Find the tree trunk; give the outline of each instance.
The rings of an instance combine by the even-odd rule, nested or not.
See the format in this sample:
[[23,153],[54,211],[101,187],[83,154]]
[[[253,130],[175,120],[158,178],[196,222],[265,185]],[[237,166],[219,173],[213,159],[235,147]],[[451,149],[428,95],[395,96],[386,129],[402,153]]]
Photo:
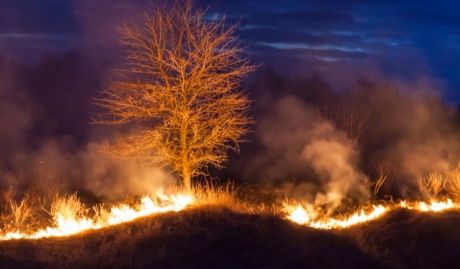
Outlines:
[[187,192],[191,192],[191,179],[190,170],[187,164],[184,164],[182,174],[184,187],[186,191]]

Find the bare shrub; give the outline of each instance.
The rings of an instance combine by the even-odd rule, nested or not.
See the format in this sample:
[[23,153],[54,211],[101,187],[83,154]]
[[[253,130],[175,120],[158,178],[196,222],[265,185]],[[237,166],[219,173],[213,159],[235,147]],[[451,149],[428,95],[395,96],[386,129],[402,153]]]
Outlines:
[[417,183],[420,191],[423,196],[433,197],[437,197],[439,195],[445,190],[446,190],[446,184],[447,182],[446,177],[438,173],[431,173],[426,177],[417,179]]
[[458,201],[460,200],[460,167],[456,167],[458,168],[453,169],[448,173],[447,178],[447,190],[449,194],[449,196]]

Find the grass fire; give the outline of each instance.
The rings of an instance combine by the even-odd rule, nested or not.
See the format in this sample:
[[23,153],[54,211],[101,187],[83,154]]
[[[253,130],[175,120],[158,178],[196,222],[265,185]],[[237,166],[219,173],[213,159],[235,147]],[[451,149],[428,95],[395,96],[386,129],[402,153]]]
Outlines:
[[[91,42],[66,53],[46,54],[35,63],[22,63],[1,55],[4,38],[24,38],[20,33],[3,35],[0,18],[0,184],[0,268],[415,268],[460,268],[460,222],[460,108],[452,106],[437,88],[440,84],[425,78],[414,81],[383,77],[375,80],[359,79],[348,86],[322,76],[331,66],[322,66],[307,77],[281,73],[259,61],[263,51],[269,51],[269,58],[288,57],[294,51],[310,62],[309,50],[316,52],[314,60],[332,63],[350,52],[355,58],[369,50],[353,47],[347,31],[334,31],[334,36],[349,40],[341,45],[327,45],[317,32],[303,32],[315,45],[289,44],[271,37],[270,42],[248,40],[276,28],[283,38],[299,40],[284,28],[287,18],[281,10],[269,16],[279,25],[269,27],[256,15],[241,19],[202,8],[199,1],[156,1],[140,13],[136,4],[112,4],[125,13],[137,14],[126,21],[118,21],[116,53],[94,48],[111,42],[100,36],[109,28],[98,25],[97,7],[82,0],[75,12],[84,22],[78,31],[91,33]],[[315,20],[353,23],[344,14],[323,12]],[[76,44],[80,35],[58,38],[50,34],[33,34],[33,38],[47,38],[62,45],[68,37]],[[367,42],[383,42],[377,38]]]
[[[209,181],[192,187],[191,192],[184,192],[182,188],[173,187],[163,193],[132,197],[121,203],[110,205],[96,204],[90,208],[79,200],[77,194],[60,196],[56,195],[50,203],[43,198],[27,194],[23,200],[15,202],[10,191],[3,193],[3,205],[0,253],[5,265],[14,268],[26,268],[40,266],[55,268],[63,266],[71,268],[89,267],[94,268],[144,268],[149,265],[134,259],[140,255],[160,268],[170,266],[189,267],[188,245],[180,247],[186,253],[175,253],[163,248],[176,240],[187,240],[186,244],[199,244],[202,251],[207,252],[209,246],[187,238],[197,236],[206,228],[212,234],[200,239],[208,244],[221,239],[220,244],[235,244],[233,237],[251,228],[251,237],[258,237],[254,243],[242,240],[237,244],[247,244],[264,249],[259,245],[266,240],[277,246],[286,240],[293,240],[298,248],[314,243],[309,241],[301,242],[291,239],[273,238],[266,233],[280,232],[285,236],[302,236],[308,241],[313,229],[318,231],[317,235],[333,244],[350,244],[355,259],[367,252],[365,259],[346,261],[347,266],[379,266],[383,268],[392,268],[394,262],[413,268],[405,263],[406,256],[398,256],[387,242],[371,247],[374,242],[367,238],[361,238],[362,233],[392,232],[391,228],[401,222],[409,225],[413,218],[424,219],[414,227],[420,236],[432,236],[429,229],[443,229],[445,222],[452,226],[460,223],[460,204],[450,198],[449,193],[442,190],[445,195],[434,197],[430,201],[388,200],[373,201],[369,199],[363,203],[348,203],[344,200],[340,206],[316,205],[294,200],[273,192],[261,194],[249,189],[244,185],[237,187],[233,184],[214,184]],[[227,266],[227,260],[212,256],[208,260],[192,262],[192,267],[211,266]],[[297,264],[307,265],[312,263],[312,253],[295,254]],[[155,251],[167,251],[159,256],[148,254],[140,254],[146,243]],[[294,265],[276,254],[277,267],[284,268]],[[378,232],[372,226],[387,225],[391,227]],[[385,247],[386,254],[375,252],[374,247]],[[439,264],[439,259],[426,263],[427,268]],[[233,251],[239,264],[248,264]],[[336,268],[333,264],[322,262],[321,266]],[[121,252],[123,256],[113,256],[112,251]],[[327,252],[333,245],[326,245],[322,251]],[[330,235],[322,234],[321,230],[331,230]],[[97,250],[93,250],[93,244],[102,246]],[[33,256],[24,256],[23,252],[34,253]],[[455,244],[456,235],[448,242]],[[446,257],[451,263],[456,257]],[[431,243],[425,242],[419,246],[424,247]],[[45,208],[46,203],[51,205],[49,209]],[[181,257],[177,262],[175,254]],[[230,228],[232,234],[226,234]],[[411,252],[404,255],[416,255]]]

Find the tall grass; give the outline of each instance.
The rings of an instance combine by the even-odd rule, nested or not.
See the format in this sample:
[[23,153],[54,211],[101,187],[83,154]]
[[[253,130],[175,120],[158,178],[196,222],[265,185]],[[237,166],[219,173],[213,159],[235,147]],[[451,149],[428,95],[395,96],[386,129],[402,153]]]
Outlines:
[[0,216],[0,231],[4,233],[15,232],[22,230],[32,230],[44,225],[46,223],[46,219],[41,212],[44,205],[44,198],[34,194],[27,193],[20,199],[16,199],[13,189],[7,189],[0,192],[0,207],[1,211]]
[[207,180],[194,185],[191,193],[194,198],[194,204],[198,206],[203,205],[231,205],[235,204],[236,200],[236,192],[235,185],[231,182],[226,183],[221,185],[217,184],[211,180]]
[[420,193],[425,198],[429,198],[433,199],[440,198],[449,198],[457,202],[460,202],[460,166],[451,170],[444,175],[439,173],[431,173],[426,177],[417,179],[417,181]]
[[446,178],[442,175],[438,173],[431,173],[426,177],[417,179],[417,183],[420,191],[423,196],[427,196],[431,198],[438,198],[441,193],[446,190],[446,186],[447,182]]
[[276,201],[275,200],[271,200],[266,203],[262,202],[256,197],[249,197],[253,194],[244,193],[241,188],[236,186],[233,182],[229,181],[225,183],[221,183],[215,180],[205,180],[194,185],[192,189],[192,195],[194,198],[193,206],[217,205],[226,207],[234,211],[242,213],[255,213],[260,214],[269,213],[267,214],[279,213],[280,207],[275,205]]
[[450,196],[457,201],[460,201],[460,167],[456,167],[458,168],[453,169],[448,173],[447,178],[448,183],[447,188],[448,191]]

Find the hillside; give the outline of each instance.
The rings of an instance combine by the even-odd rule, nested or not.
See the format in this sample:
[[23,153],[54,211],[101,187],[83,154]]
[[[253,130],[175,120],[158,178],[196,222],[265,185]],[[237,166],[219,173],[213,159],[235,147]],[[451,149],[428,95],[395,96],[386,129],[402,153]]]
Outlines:
[[360,248],[371,254],[375,258],[399,265],[403,268],[416,268],[420,269],[437,268],[459,268],[460,264],[460,228],[460,212],[456,211],[447,211],[439,213],[414,211],[402,209],[397,209],[392,211],[378,220],[354,227],[342,231],[342,234],[350,236]]
[[236,213],[224,207],[213,206],[189,209],[178,213],[166,213],[96,231],[92,231],[66,238],[33,240],[6,241],[0,243],[1,268],[457,268],[460,263],[458,253],[460,249],[460,212],[450,212],[431,214],[399,209],[391,212],[378,220],[348,229],[333,231],[322,231],[304,227],[282,220],[276,216]]

